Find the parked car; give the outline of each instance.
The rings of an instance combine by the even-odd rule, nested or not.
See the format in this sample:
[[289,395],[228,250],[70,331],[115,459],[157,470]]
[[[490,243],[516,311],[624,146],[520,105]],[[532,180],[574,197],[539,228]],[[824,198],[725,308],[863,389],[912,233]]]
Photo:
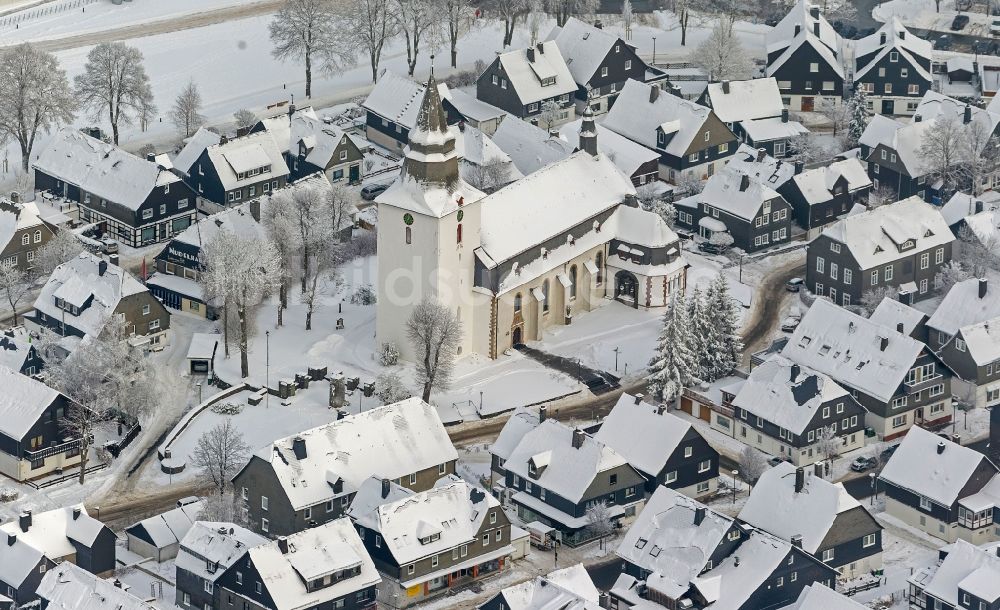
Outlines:
[[1000,35],[1000,19],[992,19],[990,23],[990,35],[996,36]]
[[883,450],[880,454],[880,458],[884,461],[888,460],[898,448],[900,444],[895,444],[897,445],[892,445]]
[[724,254],[728,250],[728,246],[717,244],[709,241],[706,241],[699,243],[698,248],[701,251],[710,254]]
[[804,284],[804,279],[800,277],[795,277],[786,282],[785,287],[787,291],[792,292],[799,292],[801,288]]
[[851,470],[855,472],[863,472],[875,467],[877,463],[876,459],[872,457],[861,456],[855,459],[851,464]]
[[801,316],[797,315],[790,315],[783,319],[780,327],[783,332],[794,332],[801,320]]
[[952,44],[952,37],[948,34],[943,34],[935,39],[933,43],[934,49],[939,50],[947,50],[951,48]]
[[776,466],[787,460],[784,457],[774,456],[769,459],[767,463],[772,467]]
[[375,184],[370,184],[363,187],[360,192],[362,199],[369,201],[373,200],[380,194],[387,190],[390,185],[383,183],[377,183]]
[[119,247],[118,242],[109,238],[105,238],[101,240],[101,249],[104,254],[115,254],[119,252]]
[[969,22],[969,17],[966,15],[956,15],[951,24],[950,29],[953,31],[960,31],[964,29]]

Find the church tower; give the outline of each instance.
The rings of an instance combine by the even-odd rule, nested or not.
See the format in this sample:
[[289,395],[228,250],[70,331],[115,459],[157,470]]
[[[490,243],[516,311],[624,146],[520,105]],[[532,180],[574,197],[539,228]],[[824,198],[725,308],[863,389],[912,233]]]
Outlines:
[[376,328],[376,341],[396,343],[403,360],[415,360],[414,350],[406,337],[405,324],[413,308],[424,298],[430,298],[446,305],[462,319],[465,331],[460,350],[463,355],[471,351],[474,250],[479,246],[480,219],[479,202],[485,195],[462,180],[459,171],[459,155],[456,147],[457,129],[448,127],[437,84],[432,71],[424,92],[416,124],[410,132],[400,175],[394,184],[376,199],[378,210],[378,294]]

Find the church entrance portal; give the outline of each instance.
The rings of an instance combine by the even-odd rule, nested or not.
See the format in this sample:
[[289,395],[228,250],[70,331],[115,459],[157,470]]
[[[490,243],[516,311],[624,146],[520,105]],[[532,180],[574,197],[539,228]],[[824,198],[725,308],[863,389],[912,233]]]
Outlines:
[[638,279],[630,272],[622,270],[617,273],[615,277],[615,298],[619,301],[637,308],[638,304],[637,300],[638,292]]

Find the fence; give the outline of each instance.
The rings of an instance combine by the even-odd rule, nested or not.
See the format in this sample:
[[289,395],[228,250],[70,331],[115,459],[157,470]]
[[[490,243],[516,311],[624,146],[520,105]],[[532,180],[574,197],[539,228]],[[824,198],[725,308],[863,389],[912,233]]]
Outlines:
[[[46,478],[40,482],[24,481],[25,484],[35,489],[44,489],[61,483],[79,477],[79,469],[74,466],[70,472],[60,477],[50,479]],[[106,463],[99,463],[96,465],[87,467],[85,471],[88,474],[105,469],[110,465]]]
[[84,10],[87,5],[95,4],[102,0],[70,0],[60,3],[52,3],[42,6],[17,12],[0,18],[0,27],[4,27],[17,26],[22,23],[45,16],[52,15],[73,10]]

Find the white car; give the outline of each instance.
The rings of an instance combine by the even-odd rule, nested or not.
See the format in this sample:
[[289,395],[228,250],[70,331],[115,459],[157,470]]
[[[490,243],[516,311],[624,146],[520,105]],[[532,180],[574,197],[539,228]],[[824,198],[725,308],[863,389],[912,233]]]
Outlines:
[[781,323],[781,330],[785,332],[794,332],[801,320],[801,316],[793,314],[786,317]]
[[992,19],[990,23],[990,34],[993,36],[1000,36],[1000,19]]

